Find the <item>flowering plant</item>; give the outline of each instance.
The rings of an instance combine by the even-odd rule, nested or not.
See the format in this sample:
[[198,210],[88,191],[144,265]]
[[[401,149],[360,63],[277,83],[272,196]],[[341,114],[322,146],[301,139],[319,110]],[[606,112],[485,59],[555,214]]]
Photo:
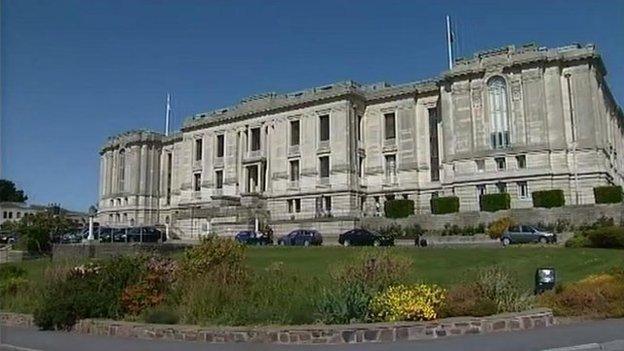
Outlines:
[[437,312],[442,305],[445,297],[445,291],[441,288],[435,285],[417,284],[419,285],[399,285],[391,286],[380,293],[373,297],[369,307],[369,311],[371,319],[377,321],[388,321],[392,322],[396,321],[431,320],[437,318]]

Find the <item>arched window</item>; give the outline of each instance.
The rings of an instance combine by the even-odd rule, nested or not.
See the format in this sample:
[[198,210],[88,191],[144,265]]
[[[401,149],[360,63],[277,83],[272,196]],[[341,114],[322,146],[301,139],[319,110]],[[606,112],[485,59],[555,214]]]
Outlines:
[[118,169],[119,173],[118,180],[119,178],[119,187],[120,191],[124,192],[125,190],[124,186],[125,176],[125,149],[124,151],[123,149],[119,151],[119,156],[118,161],[119,165]]
[[491,142],[492,148],[502,148],[509,147],[510,143],[507,100],[507,88],[505,80],[499,76],[494,76],[488,82],[488,98],[491,126]]

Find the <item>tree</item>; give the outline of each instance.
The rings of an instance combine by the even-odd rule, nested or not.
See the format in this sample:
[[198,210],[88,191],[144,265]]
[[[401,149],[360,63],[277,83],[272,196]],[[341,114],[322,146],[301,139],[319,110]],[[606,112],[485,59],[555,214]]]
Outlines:
[[73,230],[75,226],[71,220],[63,215],[56,215],[46,212],[40,212],[36,214],[24,216],[20,221],[4,222],[1,229],[13,232],[19,234],[18,245],[26,248],[29,253],[36,254],[45,254],[50,253],[52,242],[60,237],[60,236]]
[[0,202],[24,202],[29,198],[24,194],[23,190],[18,190],[13,182],[9,180],[4,179],[0,179]]

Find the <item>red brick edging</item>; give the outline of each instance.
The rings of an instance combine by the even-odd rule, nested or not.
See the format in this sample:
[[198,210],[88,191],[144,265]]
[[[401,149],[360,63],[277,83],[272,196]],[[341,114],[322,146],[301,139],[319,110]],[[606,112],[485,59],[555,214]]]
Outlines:
[[[149,339],[179,340],[212,343],[242,342],[272,344],[327,344],[368,343],[431,339],[456,335],[473,334],[551,327],[554,323],[553,313],[548,309],[536,309],[524,312],[502,314],[486,317],[460,317],[424,322],[375,323],[367,324],[327,325],[279,326],[245,327],[205,327],[181,325],[168,325],[137,323],[98,319],[83,319],[73,328],[73,332],[92,335]],[[32,315],[1,312],[0,317],[2,325],[9,326],[29,327],[33,326]]]

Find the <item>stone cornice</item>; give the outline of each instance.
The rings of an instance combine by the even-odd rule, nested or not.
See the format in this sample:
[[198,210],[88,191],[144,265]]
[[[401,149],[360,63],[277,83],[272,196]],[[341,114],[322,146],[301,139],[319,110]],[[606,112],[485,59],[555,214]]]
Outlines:
[[103,154],[108,151],[126,147],[136,145],[154,145],[158,146],[162,145],[164,135],[159,133],[143,130],[137,131],[129,131],[109,138],[100,150],[100,154]]

